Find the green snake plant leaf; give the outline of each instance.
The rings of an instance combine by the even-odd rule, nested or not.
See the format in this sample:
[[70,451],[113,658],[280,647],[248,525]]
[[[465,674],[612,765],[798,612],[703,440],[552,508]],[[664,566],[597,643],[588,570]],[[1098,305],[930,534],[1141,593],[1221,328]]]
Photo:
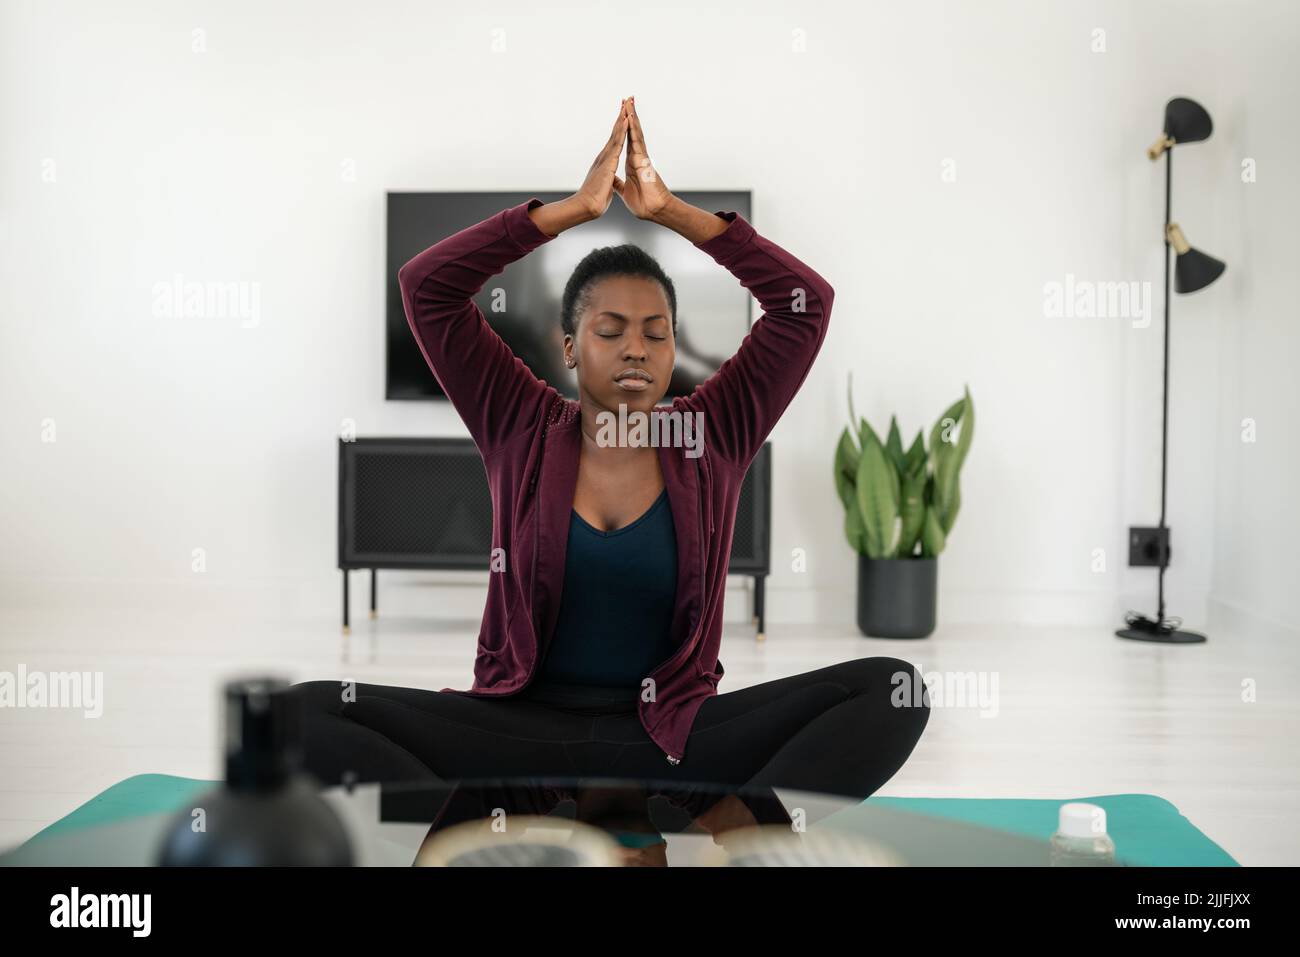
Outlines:
[[901,470],[904,475],[911,476],[922,470],[927,460],[922,430],[918,430],[916,438],[907,452],[905,468]]
[[936,509],[941,527],[943,523],[943,516],[947,512],[949,503],[942,497],[942,491],[939,481],[940,473],[948,468],[947,463],[953,454],[953,446],[940,440],[938,446],[931,450],[932,468],[930,474],[930,483],[926,500],[928,505]]
[[875,444],[880,445],[880,440],[865,418],[859,419],[859,444],[864,450],[869,442],[875,442]]
[[972,444],[975,425],[975,413],[973,401],[967,384],[964,388],[964,404],[962,429],[958,444],[959,457],[956,468],[959,471]]
[[[944,441],[943,431],[945,426],[954,427],[959,418],[965,401],[964,398],[956,401],[941,415],[932,428],[929,438],[930,453],[932,457],[942,444],[952,444]],[[947,438],[951,438],[950,431]]]
[[941,526],[946,536],[950,533],[959,512],[961,502],[960,483],[959,481],[954,484],[952,498],[948,509],[942,517]]
[[897,510],[892,489],[898,475],[887,460],[883,448],[873,434],[869,434],[861,456],[855,482],[857,498],[865,533],[866,553],[871,558],[890,557],[895,546]]
[[845,509],[856,510],[856,495],[854,489],[860,453],[849,429],[845,427],[842,432],[836,449],[834,465],[834,473],[836,488]]
[[922,556],[927,557],[937,556],[942,552],[945,545],[945,538],[936,509],[932,506],[926,509],[921,538],[922,546]]
[[913,555],[922,530],[926,508],[925,496],[927,480],[924,470],[920,470],[903,478],[901,515],[902,521],[898,557],[907,558]]
[[885,445],[885,449],[889,458],[900,475],[907,474],[906,459],[902,446],[900,434],[895,416],[891,416],[890,427]]
[[861,553],[867,553],[865,534],[860,511],[855,501],[845,509],[844,528],[846,539],[854,551]]
[[[888,451],[884,447],[876,433],[864,418],[860,420],[860,438],[863,450],[871,443],[881,448],[887,464],[891,461]],[[891,467],[890,471],[892,475],[888,484],[896,513],[900,505],[900,484],[896,470]]]
[[888,474],[890,482],[889,487],[894,508],[896,514],[900,512],[902,500],[901,477],[897,469],[886,453],[886,462]]
[[961,403],[960,430],[955,443],[949,442],[938,462],[936,470],[936,501],[940,507],[940,520],[945,533],[952,529],[959,506],[958,480],[961,467],[971,446],[974,428],[974,414],[973,403],[967,386]]
[[945,461],[950,459],[954,444],[953,432],[960,420],[965,400],[960,398],[942,414],[931,429],[929,454],[931,466],[931,471],[935,478],[935,483],[930,501],[939,508],[941,513],[947,509],[948,505],[945,493],[948,489],[940,482],[939,477]]
[[891,415],[890,429],[886,445],[886,452],[894,473],[892,477],[892,486],[896,510],[901,514],[903,502],[902,488],[903,480],[906,475],[906,458],[902,447],[901,436],[897,424],[896,417]]

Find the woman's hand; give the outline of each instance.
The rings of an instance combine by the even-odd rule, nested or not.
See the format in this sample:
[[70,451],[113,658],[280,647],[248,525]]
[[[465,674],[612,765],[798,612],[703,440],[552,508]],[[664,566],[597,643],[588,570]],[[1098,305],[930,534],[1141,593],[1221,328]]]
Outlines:
[[628,121],[627,136],[626,182],[615,178],[615,188],[628,209],[641,220],[653,220],[668,207],[674,198],[652,165],[647,151],[644,137],[636,111],[634,96],[624,102]]
[[608,209],[615,191],[623,192],[623,182],[617,175],[619,156],[632,119],[628,109],[628,99],[621,102],[619,115],[608,140],[594,162],[583,184],[571,199],[592,219],[600,218]]

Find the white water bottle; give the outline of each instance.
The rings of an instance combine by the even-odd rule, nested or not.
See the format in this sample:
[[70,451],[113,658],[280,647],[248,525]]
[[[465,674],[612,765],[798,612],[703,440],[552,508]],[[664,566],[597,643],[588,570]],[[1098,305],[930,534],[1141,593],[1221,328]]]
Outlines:
[[1097,805],[1081,802],[1070,802],[1062,805],[1059,810],[1058,829],[1051,839],[1050,866],[1115,866],[1115,846],[1107,833],[1105,809]]

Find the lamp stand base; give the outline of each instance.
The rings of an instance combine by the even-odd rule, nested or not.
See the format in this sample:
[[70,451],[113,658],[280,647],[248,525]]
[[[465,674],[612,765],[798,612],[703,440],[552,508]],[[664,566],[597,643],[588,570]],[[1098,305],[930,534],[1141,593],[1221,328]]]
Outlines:
[[1140,614],[1130,613],[1128,620],[1129,627],[1117,630],[1116,636],[1125,639],[1174,644],[1206,643],[1207,637],[1203,634],[1176,628],[1167,621],[1159,622]]

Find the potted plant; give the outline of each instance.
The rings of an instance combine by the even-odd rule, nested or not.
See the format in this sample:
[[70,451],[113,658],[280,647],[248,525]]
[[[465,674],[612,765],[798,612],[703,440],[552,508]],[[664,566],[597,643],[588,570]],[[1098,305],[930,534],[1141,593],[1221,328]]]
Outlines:
[[920,430],[910,447],[904,452],[896,418],[891,417],[889,433],[883,443],[864,417],[859,419],[853,409],[851,373],[849,377],[849,416],[856,429],[844,428],[835,451],[834,471],[836,488],[845,509],[845,536],[858,555],[857,623],[864,636],[896,638],[924,638],[935,628],[937,597],[937,557],[945,546],[960,508],[959,474],[973,439],[974,409],[969,389],[943,413],[931,430],[927,450]]

